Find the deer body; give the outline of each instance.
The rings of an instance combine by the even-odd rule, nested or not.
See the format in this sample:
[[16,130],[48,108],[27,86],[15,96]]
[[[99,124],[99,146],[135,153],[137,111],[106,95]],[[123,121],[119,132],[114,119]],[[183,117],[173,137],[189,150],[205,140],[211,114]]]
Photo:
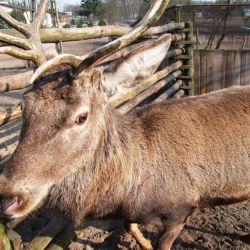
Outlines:
[[134,222],[149,222],[156,217],[164,218],[166,227],[175,234],[165,240],[166,248],[162,242],[162,249],[168,249],[182,228],[188,216],[197,208],[212,207],[218,205],[227,205],[250,198],[250,140],[249,136],[250,120],[250,87],[236,87],[201,96],[165,102],[137,110],[124,116],[115,111],[107,110],[101,143],[97,146],[92,163],[97,172],[82,174],[80,170],[75,174],[66,178],[62,183],[53,187],[50,199],[52,207],[67,215],[71,211],[71,217],[81,219],[83,215],[90,214],[96,217],[101,217],[117,211],[128,220]]
[[[234,203],[250,198],[250,87],[236,87],[200,96],[164,102],[147,106],[124,115],[112,107],[108,99],[110,94],[117,91],[116,81],[123,87],[123,78],[128,88],[142,72],[152,72],[151,67],[156,69],[166,54],[171,42],[171,36],[164,35],[153,43],[133,52],[115,67],[106,71],[105,68],[94,68],[86,69],[76,77],[72,77],[64,66],[56,69],[56,73],[49,74],[38,81],[24,97],[23,126],[19,144],[7,167],[0,176],[1,201],[0,206],[2,213],[13,218],[24,216],[41,206],[47,198],[46,204],[64,215],[77,224],[87,215],[99,217],[115,213],[132,222],[148,222],[158,217],[162,218],[166,230],[159,243],[160,249],[165,250],[170,249],[171,245],[182,229],[188,217],[194,209]],[[121,69],[129,77],[119,77],[116,73]],[[149,59],[151,63],[143,63]]]

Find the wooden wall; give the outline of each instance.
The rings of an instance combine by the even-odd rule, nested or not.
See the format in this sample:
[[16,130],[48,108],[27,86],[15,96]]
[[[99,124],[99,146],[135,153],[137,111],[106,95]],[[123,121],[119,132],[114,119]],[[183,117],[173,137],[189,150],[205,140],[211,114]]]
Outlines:
[[250,84],[250,50],[194,50],[194,70],[195,90],[195,94],[201,94],[213,91],[235,85],[245,85]]

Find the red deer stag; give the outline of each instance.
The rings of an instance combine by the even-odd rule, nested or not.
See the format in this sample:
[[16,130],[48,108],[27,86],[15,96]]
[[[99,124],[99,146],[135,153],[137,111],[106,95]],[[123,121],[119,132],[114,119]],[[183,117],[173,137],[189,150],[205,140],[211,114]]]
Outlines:
[[[57,73],[69,68],[60,64],[70,64],[78,68],[73,75],[70,70],[55,78],[55,74],[48,74],[36,82],[32,90],[27,93],[24,98],[23,121],[20,142],[9,163],[0,176],[1,203],[1,213],[12,218],[22,217],[33,211],[42,205],[44,200],[48,199],[48,205],[77,224],[87,215],[100,217],[117,212],[131,222],[149,222],[157,217],[161,218],[165,226],[165,232],[159,242],[159,248],[163,250],[169,249],[183,227],[187,219],[195,209],[235,203],[250,198],[250,87],[236,87],[201,96],[169,101],[151,105],[123,115],[111,106],[109,100],[110,95],[131,85],[135,78],[153,72],[163,58],[170,44],[170,35],[164,35],[158,41],[133,52],[110,69],[93,67],[103,54],[126,44],[137,37],[138,30],[142,30],[142,22],[132,32],[96,52],[89,55],[79,64],[80,58],[69,55],[62,55],[42,65],[34,76],[33,80],[53,66]],[[157,4],[152,7],[147,16],[152,18],[152,11],[156,11]],[[140,239],[145,249],[150,249],[148,242]],[[140,238],[137,230],[133,232]]]

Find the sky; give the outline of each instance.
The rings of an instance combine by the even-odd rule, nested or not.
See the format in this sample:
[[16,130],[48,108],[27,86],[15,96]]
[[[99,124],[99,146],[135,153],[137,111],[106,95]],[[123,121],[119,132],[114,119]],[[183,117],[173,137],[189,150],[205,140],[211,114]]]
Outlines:
[[60,11],[63,11],[63,6],[66,4],[80,4],[80,0],[56,0],[57,6]]

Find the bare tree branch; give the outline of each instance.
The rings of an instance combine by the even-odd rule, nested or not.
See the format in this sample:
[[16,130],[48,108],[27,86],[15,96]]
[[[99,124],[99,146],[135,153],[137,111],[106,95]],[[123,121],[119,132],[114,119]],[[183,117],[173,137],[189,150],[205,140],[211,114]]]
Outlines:
[[20,58],[27,60],[31,60],[38,66],[46,62],[46,58],[43,49],[40,36],[40,30],[39,30],[43,20],[43,18],[46,12],[47,6],[49,0],[41,0],[37,14],[33,23],[28,25],[29,24],[24,24],[19,22],[14,19],[9,15],[0,7],[0,17],[18,31],[22,33],[28,39],[19,38],[12,36],[6,34],[0,33],[0,42],[4,42],[5,44],[12,45],[28,50],[28,52],[8,46],[1,50],[2,53],[5,52],[15,57]]
[[35,19],[33,23],[34,27],[35,27],[39,30],[42,24],[43,20],[44,17],[47,9],[47,7],[49,0],[41,0],[39,6],[39,7],[36,14]]
[[34,60],[36,56],[35,56],[33,51],[29,50],[26,51],[12,46],[8,46],[4,47],[1,47],[0,50],[0,54],[7,54],[14,57],[25,60]]
[[25,39],[12,36],[5,34],[4,35],[1,31],[0,34],[0,41],[10,45],[14,45],[20,48],[28,49],[32,49],[32,48],[29,42],[27,41],[29,40],[25,40]]
[[19,22],[13,18],[7,13],[4,10],[0,5],[0,18],[2,19],[12,27],[20,32],[26,36],[29,34],[28,27],[23,23]]

